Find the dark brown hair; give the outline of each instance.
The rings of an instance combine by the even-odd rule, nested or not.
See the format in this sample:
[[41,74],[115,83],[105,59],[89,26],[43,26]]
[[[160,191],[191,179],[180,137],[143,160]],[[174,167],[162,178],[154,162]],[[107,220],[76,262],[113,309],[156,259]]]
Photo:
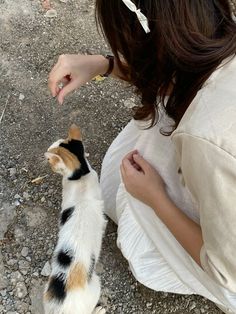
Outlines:
[[[157,97],[164,107],[166,112],[175,122],[173,129],[177,127],[183,115],[197,93],[215,69],[227,58],[236,54],[236,24],[232,18],[232,14],[228,0],[132,0],[148,19],[151,32],[146,34],[140,24],[135,13],[131,12],[121,0],[96,0],[96,14],[97,20],[111,48],[125,79],[135,86],[141,95],[142,105],[135,110],[134,118],[138,120],[151,119],[151,125],[157,122]],[[165,97],[169,94],[168,102],[164,105]],[[127,64],[122,63],[122,57]]]

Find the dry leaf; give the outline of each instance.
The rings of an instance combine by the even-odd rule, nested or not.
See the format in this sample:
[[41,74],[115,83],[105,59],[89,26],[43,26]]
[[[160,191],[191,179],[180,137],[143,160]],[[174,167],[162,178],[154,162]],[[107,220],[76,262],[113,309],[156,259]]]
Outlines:
[[105,80],[105,77],[104,77],[100,75],[97,76],[92,79],[97,82],[99,82]]
[[40,176],[32,180],[31,183],[35,183],[38,184],[42,182],[45,177],[46,179],[47,175],[44,176]]

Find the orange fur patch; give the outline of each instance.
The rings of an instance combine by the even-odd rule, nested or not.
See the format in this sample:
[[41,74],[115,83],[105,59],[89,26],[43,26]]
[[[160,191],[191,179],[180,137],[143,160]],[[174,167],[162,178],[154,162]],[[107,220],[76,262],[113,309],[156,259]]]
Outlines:
[[43,298],[44,300],[48,302],[52,300],[53,298],[52,294],[48,291],[44,293]]
[[84,288],[85,285],[87,281],[87,272],[83,264],[79,263],[75,265],[74,265],[69,274],[66,284],[66,289],[67,291],[72,290],[79,288]]
[[[79,168],[81,164],[80,163],[76,156],[69,151],[63,147],[57,147],[49,150],[49,152],[54,154],[60,156],[67,168],[73,171]],[[59,161],[57,157],[55,155],[55,160],[49,161],[52,166],[55,167],[55,161],[56,163]],[[53,158],[54,157],[50,158],[53,159]]]
[[60,160],[57,156],[52,156],[49,161],[52,167],[55,167],[56,165]]
[[69,132],[69,140],[75,139],[73,140],[78,140],[82,141],[81,131],[80,131],[79,127],[74,124],[70,127]]

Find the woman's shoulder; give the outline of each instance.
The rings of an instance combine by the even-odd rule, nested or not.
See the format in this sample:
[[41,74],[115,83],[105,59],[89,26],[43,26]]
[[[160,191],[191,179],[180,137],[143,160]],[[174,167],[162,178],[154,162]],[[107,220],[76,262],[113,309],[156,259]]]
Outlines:
[[182,118],[177,128],[172,135],[172,139],[179,138],[179,139],[183,138],[187,135],[203,139],[229,152],[236,156],[236,87],[236,57],[224,61],[221,65],[211,76],[207,81],[202,89],[198,93]]

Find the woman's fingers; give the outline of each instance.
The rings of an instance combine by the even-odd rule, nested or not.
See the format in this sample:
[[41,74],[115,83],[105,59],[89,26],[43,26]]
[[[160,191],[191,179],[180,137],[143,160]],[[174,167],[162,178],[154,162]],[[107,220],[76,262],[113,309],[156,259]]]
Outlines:
[[58,61],[52,69],[50,73],[49,72],[48,85],[53,97],[56,97],[58,93],[58,89],[60,84],[63,84],[68,83],[71,77],[71,74],[67,66],[64,66],[66,65],[62,63],[62,59],[63,58],[59,57]]
[[60,103],[62,103],[66,95],[90,81],[97,75],[100,73],[101,65],[104,61],[104,58],[100,56],[69,54],[59,56],[58,61],[52,69],[49,75],[48,81],[48,85],[52,95],[55,97],[57,96]]
[[49,90],[50,90],[53,97],[55,97],[57,95],[58,91],[58,85],[55,79],[56,74],[60,65],[60,64],[59,60],[54,66],[50,72],[49,75],[48,80],[48,84]]
[[132,151],[125,156],[123,160],[128,160],[133,167],[137,170],[140,171],[142,170],[138,164],[134,161],[133,156],[133,155],[139,153],[137,152],[139,151],[136,150]]
[[129,160],[132,162],[133,160],[133,154],[138,153],[138,151],[136,150],[134,150],[130,152],[124,157],[124,159],[128,159]]
[[61,105],[63,103],[65,96],[69,94],[69,93],[73,91],[77,88],[79,87],[80,83],[78,80],[70,80],[72,81],[67,81],[67,84],[62,87],[59,92],[58,97],[58,101]]
[[69,74],[67,73],[62,71],[58,71],[56,72],[50,73],[50,75],[48,81],[48,85],[53,97],[56,97],[58,93],[59,86],[65,76]]
[[133,157],[134,161],[142,170],[144,172],[149,169],[150,169],[150,165],[140,154],[136,153],[137,154],[133,154]]

